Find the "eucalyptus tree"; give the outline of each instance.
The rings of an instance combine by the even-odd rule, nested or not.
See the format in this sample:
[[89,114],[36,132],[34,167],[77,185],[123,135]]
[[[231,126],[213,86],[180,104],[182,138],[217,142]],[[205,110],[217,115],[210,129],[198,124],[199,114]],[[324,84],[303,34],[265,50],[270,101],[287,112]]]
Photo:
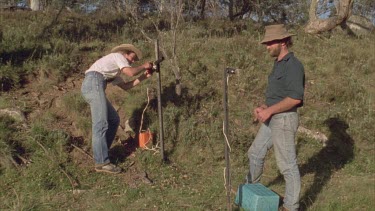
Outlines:
[[319,5],[319,0],[312,0],[311,3],[309,13],[309,20],[306,26],[305,27],[305,31],[308,33],[315,34],[327,31],[332,29],[339,25],[348,19],[352,11],[353,5],[354,0],[344,0],[331,2],[335,4],[336,12],[332,17],[325,18],[323,17],[319,17],[317,13]]
[[36,11],[43,10],[44,6],[45,6],[42,1],[43,0],[30,0],[30,4],[29,2],[31,10]]

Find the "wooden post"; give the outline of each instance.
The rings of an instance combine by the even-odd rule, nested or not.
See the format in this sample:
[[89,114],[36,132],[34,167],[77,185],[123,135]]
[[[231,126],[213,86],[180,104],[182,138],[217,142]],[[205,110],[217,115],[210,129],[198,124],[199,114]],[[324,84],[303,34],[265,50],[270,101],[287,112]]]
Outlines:
[[[163,121],[161,99],[161,84],[160,67],[160,63],[159,63],[157,64],[156,65],[156,70],[158,85],[157,90],[158,108],[159,126],[159,134],[161,149],[161,153],[163,162],[165,162],[167,159],[165,155],[164,146],[164,136]],[[155,58],[157,62],[159,59],[159,43],[157,39],[155,42]]]

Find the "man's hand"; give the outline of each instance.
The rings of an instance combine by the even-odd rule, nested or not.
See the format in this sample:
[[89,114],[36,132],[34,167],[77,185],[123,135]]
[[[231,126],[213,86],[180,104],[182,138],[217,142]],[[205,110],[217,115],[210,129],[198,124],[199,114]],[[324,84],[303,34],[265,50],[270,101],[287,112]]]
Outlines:
[[269,109],[265,109],[261,108],[263,109],[258,112],[257,113],[257,118],[260,122],[264,123],[265,122],[271,117],[272,113]]
[[262,105],[254,109],[253,113],[254,115],[254,123],[258,122],[256,121],[264,122],[273,114],[269,114],[269,112],[266,112],[267,107],[266,105]]
[[264,109],[261,107],[256,107],[258,108],[254,109],[253,113],[254,117],[253,121],[255,124],[258,120],[258,113],[262,110]]
[[293,108],[299,104],[300,104],[302,100],[298,99],[294,99],[289,97],[286,97],[281,101],[269,107],[265,105],[262,105],[259,110],[259,108],[255,109],[255,113],[256,117],[259,121],[264,122],[268,120],[273,114],[276,114],[287,111]]

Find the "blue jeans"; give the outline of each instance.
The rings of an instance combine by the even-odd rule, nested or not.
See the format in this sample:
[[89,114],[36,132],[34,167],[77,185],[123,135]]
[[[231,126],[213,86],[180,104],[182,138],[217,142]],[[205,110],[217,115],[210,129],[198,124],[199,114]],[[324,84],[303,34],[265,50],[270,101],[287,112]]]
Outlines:
[[106,96],[105,91],[107,83],[102,74],[98,72],[88,72],[85,76],[81,89],[82,94],[87,103],[90,105],[92,121],[92,144],[94,161],[96,166],[104,165],[110,163],[108,152],[111,145],[115,137],[120,120],[118,115],[116,111],[108,100]]
[[295,136],[298,126],[298,114],[295,112],[287,112],[281,113],[272,116],[268,123],[262,124],[254,141],[248,151],[248,154],[250,166],[250,170],[246,180],[251,183],[255,183],[259,182],[263,171],[264,162],[267,151],[274,146],[274,150],[278,168],[283,175],[286,183],[284,202],[284,207],[290,210],[298,210],[299,206],[299,197],[301,185],[299,169],[297,163],[295,143]]

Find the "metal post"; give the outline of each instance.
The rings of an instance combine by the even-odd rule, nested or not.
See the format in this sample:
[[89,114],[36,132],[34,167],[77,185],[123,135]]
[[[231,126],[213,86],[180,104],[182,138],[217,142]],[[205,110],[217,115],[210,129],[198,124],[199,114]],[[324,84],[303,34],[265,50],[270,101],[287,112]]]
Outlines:
[[[156,70],[158,85],[157,89],[158,105],[159,126],[159,135],[161,147],[161,153],[163,162],[167,160],[164,151],[164,138],[163,119],[162,113],[161,96],[161,84],[160,67],[160,63],[157,63],[156,66]],[[157,39],[155,42],[155,51],[156,61],[160,60],[159,59],[159,43]]]
[[224,76],[223,80],[224,84],[224,97],[223,101],[224,113],[224,133],[225,153],[225,164],[226,162],[225,176],[226,182],[225,180],[227,199],[227,210],[232,210],[231,201],[231,195],[230,197],[231,191],[230,168],[229,146],[228,145],[229,140],[227,139],[229,134],[227,133],[229,132],[228,125],[228,96],[227,98],[228,92],[228,86],[227,82],[228,74],[234,74],[235,70],[236,69],[230,68],[225,68],[224,71]]

